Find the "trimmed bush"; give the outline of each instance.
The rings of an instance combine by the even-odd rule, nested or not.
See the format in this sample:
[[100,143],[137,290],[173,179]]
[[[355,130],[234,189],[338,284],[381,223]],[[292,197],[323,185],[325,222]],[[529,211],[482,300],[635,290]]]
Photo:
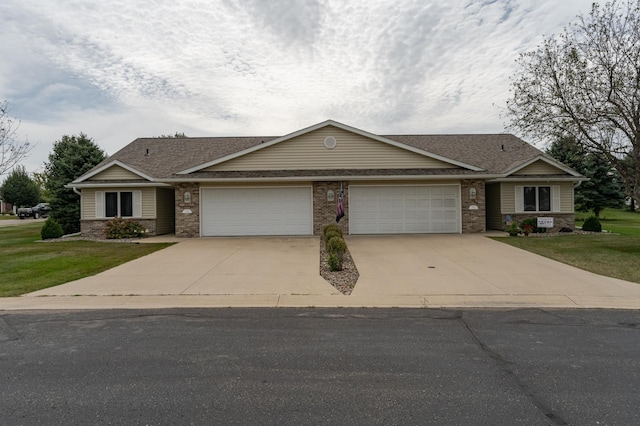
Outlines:
[[49,217],[45,222],[41,230],[41,236],[42,240],[50,239],[59,238],[63,236],[63,230],[60,224],[56,220],[51,217]]
[[600,222],[598,218],[594,216],[589,216],[584,222],[582,228],[583,231],[596,232],[600,232],[602,231],[602,227]]
[[340,234],[341,237],[342,235],[342,231],[340,227],[338,225],[334,224],[328,224],[330,225],[326,225],[323,229],[323,234],[326,238],[327,233],[330,231],[334,231]]
[[329,269],[333,272],[342,270],[342,263],[340,258],[336,254],[332,253],[328,256],[327,262]]
[[331,254],[335,254],[342,258],[346,251],[347,247],[345,242],[342,237],[334,237],[329,239],[327,243],[327,251]]
[[327,242],[333,238],[338,238],[342,239],[343,237],[341,232],[338,232],[333,230],[329,230],[324,236],[324,240],[326,244]]
[[130,219],[114,218],[114,219],[106,223],[104,232],[107,239],[115,239],[138,238],[143,237],[146,231],[144,227],[138,222]]

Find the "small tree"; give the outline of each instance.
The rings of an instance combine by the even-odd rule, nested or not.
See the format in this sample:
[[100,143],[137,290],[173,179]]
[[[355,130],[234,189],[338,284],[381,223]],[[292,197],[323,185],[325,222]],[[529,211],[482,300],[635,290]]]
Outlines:
[[30,144],[27,140],[21,141],[17,140],[17,130],[20,123],[9,116],[9,110],[7,101],[0,102],[0,175],[4,174],[26,157],[32,148]]
[[23,166],[16,166],[5,180],[0,190],[0,197],[12,204],[19,207],[31,207],[39,202],[40,192],[37,185],[30,178]]
[[69,136],[65,135],[58,141],[54,143],[53,151],[49,156],[49,162],[45,165],[47,177],[46,186],[51,198],[51,215],[62,227],[66,235],[80,231],[80,198],[73,190],[65,186],[86,172],[105,159],[105,153],[89,138],[82,132],[78,136]]

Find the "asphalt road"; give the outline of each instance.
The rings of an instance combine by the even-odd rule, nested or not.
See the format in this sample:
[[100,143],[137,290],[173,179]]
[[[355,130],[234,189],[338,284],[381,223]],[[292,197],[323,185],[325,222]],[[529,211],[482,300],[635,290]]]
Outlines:
[[186,309],[149,311],[0,312],[0,425],[126,424],[130,425],[199,424],[325,424],[552,425],[640,424],[640,311],[481,310],[361,309]]

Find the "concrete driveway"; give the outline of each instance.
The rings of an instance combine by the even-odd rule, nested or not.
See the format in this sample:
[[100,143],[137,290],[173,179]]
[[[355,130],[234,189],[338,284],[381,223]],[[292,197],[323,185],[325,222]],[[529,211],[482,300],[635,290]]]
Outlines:
[[484,235],[417,235],[413,236],[350,236],[345,239],[361,275],[351,296],[342,295],[319,275],[319,237],[202,238],[182,240],[178,244],[91,277],[32,293],[20,298],[0,299],[0,309],[81,309],[126,307],[237,306],[355,306],[454,307],[553,307],[640,308],[640,285],[597,275],[491,240]]
[[433,235],[364,237],[352,236],[348,238],[348,247],[361,275],[351,296],[376,295],[396,296],[407,295],[421,295],[427,304],[437,304],[440,300],[445,306],[447,300],[454,297],[476,306],[484,300],[490,299],[494,301],[521,299],[544,299],[549,303],[555,300],[560,304],[566,304],[567,298],[578,305],[592,305],[594,301],[612,299],[640,302],[640,284],[597,275],[493,240],[482,235],[460,234],[456,235]]
[[201,238],[184,240],[178,244],[127,263],[96,275],[58,286],[31,293],[28,296],[93,295],[250,295],[281,294],[322,295],[337,294],[337,290],[319,275],[319,239],[311,237],[277,238],[272,237],[250,238]]

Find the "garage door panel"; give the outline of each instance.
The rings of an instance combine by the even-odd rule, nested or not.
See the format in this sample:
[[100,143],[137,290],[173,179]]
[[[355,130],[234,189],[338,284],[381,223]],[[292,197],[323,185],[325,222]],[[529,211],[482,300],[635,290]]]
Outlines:
[[280,235],[312,235],[312,212],[311,191],[309,187],[266,187],[262,188],[201,188],[202,200],[202,236]]
[[364,187],[352,186],[350,190],[349,211],[350,233],[355,234],[434,233],[460,233],[459,191],[458,186],[451,186],[368,186]]

